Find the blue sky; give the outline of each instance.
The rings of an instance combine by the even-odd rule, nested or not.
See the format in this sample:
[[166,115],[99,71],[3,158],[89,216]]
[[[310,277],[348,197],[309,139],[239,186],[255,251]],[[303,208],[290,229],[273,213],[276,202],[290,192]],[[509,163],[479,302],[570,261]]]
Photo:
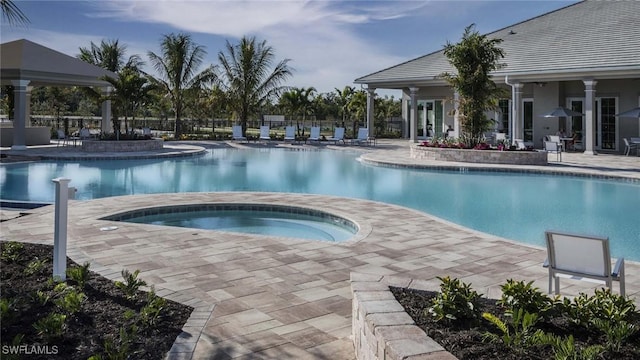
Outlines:
[[[571,4],[577,1],[340,1],[261,1],[233,1],[211,0],[189,1],[160,1],[156,0],[130,1],[94,0],[88,1],[14,1],[30,19],[30,25],[9,27],[3,21],[0,34],[1,43],[24,38],[73,56],[79,53],[78,47],[88,47],[91,41],[98,43],[104,39],[118,39],[127,46],[128,54],[139,54],[146,62],[148,50],[158,53],[161,36],[173,32],[188,32],[198,44],[204,45],[208,53],[205,63],[216,64],[218,52],[223,51],[227,40],[234,43],[245,34],[265,41],[275,49],[277,60],[289,58],[295,73],[286,85],[302,87],[314,86],[319,92],[327,92],[353,84],[353,79],[440,49],[448,42],[457,42],[467,24],[475,23],[480,33],[487,33]],[[400,96],[399,91],[377,91],[381,94]]]

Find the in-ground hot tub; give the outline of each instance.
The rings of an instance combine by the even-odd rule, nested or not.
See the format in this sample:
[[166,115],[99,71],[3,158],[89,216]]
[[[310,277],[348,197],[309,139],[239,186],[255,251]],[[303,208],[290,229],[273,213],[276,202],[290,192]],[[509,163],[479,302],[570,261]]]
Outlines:
[[267,204],[233,203],[221,203],[217,204],[199,204],[170,206],[141,209],[117,214],[102,218],[102,220],[122,221],[127,222],[225,231],[297,238],[323,241],[342,242],[350,239],[358,232],[359,228],[354,222],[339,216],[318,210],[300,207]]

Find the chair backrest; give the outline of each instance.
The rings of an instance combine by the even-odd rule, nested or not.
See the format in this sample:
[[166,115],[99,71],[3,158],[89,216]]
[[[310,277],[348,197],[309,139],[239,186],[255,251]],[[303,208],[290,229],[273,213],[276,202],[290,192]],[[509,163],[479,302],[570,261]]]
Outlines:
[[143,129],[142,127],[143,135],[151,135],[151,131],[150,128],[146,127],[144,127]]
[[629,147],[630,145],[629,140],[627,138],[623,138],[623,139],[625,146]]
[[333,139],[342,139],[344,138],[345,128],[341,127],[339,127],[335,128]]
[[611,275],[611,262],[609,244],[608,238],[602,237],[547,231],[545,233],[548,253],[549,265],[554,269],[589,275],[605,277]]
[[285,129],[285,137],[287,138],[291,138],[295,137],[295,126],[286,126]]
[[66,136],[63,130],[62,129],[58,129],[57,131],[57,135],[58,139],[65,139],[66,137]]
[[368,128],[359,128],[357,138],[359,140],[367,140],[368,138]]
[[551,152],[558,152],[559,150],[559,146],[557,142],[550,141],[546,141],[545,143],[545,147],[546,151]]
[[310,131],[310,135],[309,138],[312,139],[319,139],[320,135],[320,131],[321,131],[320,127],[311,127]]
[[506,140],[506,134],[504,133],[495,133],[495,137],[496,141],[502,141]]
[[82,128],[79,133],[80,138],[83,139],[87,139],[91,137],[91,135],[89,129],[85,128]]
[[270,128],[268,125],[264,125],[260,127],[260,136],[261,138],[265,138],[270,137]]
[[242,126],[240,125],[236,125],[232,126],[232,136],[235,137],[233,138],[242,137]]
[[560,141],[560,136],[554,135],[548,135],[549,141],[552,142],[559,143]]

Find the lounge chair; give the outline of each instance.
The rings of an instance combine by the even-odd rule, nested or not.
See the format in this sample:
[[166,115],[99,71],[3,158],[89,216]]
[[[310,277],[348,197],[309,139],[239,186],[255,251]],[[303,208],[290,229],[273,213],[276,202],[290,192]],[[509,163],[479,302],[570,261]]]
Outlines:
[[359,128],[357,138],[351,140],[351,144],[356,144],[358,145],[364,143],[368,145],[369,143],[369,133],[368,128]]
[[545,141],[545,151],[548,153],[556,153],[557,157],[557,161],[562,161],[562,153],[560,145],[558,143],[551,141]]
[[247,137],[243,136],[242,133],[242,126],[238,125],[234,125],[232,128],[232,139],[236,141],[248,141]]
[[92,137],[89,129],[87,128],[82,128],[79,132],[79,139],[82,141],[88,140],[92,139]]
[[76,145],[76,141],[80,139],[79,137],[75,136],[67,136],[64,131],[65,130],[59,129],[57,131],[57,137],[58,141],[57,145],[60,146],[69,145],[70,141],[72,143],[75,148]]
[[270,132],[270,128],[268,125],[264,125],[260,127],[260,133],[259,140],[271,141]]
[[147,136],[152,137],[151,129],[147,127],[143,127],[142,130],[142,134],[143,136]]
[[296,129],[295,126],[286,126],[285,129],[284,141],[287,142],[287,141],[291,141],[292,143],[296,141],[295,130]]
[[319,127],[311,127],[310,131],[310,135],[307,140],[310,141],[314,141],[318,142],[321,141],[321,137],[320,132],[321,134],[321,128]]
[[635,150],[637,155],[640,150],[639,151],[639,147],[638,143],[633,142],[633,143],[628,140],[630,139],[624,138],[625,148],[625,152],[624,150],[625,156],[628,156],[631,151],[631,150]]
[[625,296],[624,261],[623,257],[617,260],[612,271],[609,243],[608,238],[551,231],[545,231],[548,257],[544,265],[549,271],[549,293],[551,293],[555,283],[555,295],[560,293],[559,277],[603,283],[611,290],[613,280],[620,282],[620,295]]
[[564,146],[564,142],[562,141],[561,140],[560,136],[556,135],[548,135],[547,137],[549,142],[554,142],[559,146],[557,146],[560,150],[561,151],[565,151]]
[[345,128],[341,127],[336,127],[334,133],[333,137],[331,137],[327,138],[327,141],[332,141],[336,144],[340,141],[345,142],[344,139]]

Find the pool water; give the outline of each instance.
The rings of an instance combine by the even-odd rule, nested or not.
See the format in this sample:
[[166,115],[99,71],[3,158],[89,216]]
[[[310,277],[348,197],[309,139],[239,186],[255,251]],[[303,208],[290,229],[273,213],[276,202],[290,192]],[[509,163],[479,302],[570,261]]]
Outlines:
[[268,211],[232,211],[211,210],[207,211],[168,213],[134,217],[127,220],[127,222],[215,230],[298,238],[302,239],[341,242],[345,241],[354,236],[355,231],[327,218],[325,222],[320,218],[306,215]]
[[339,151],[292,151],[284,149],[212,149],[202,156],[176,159],[85,161],[76,162],[54,161],[1,165],[0,170],[0,199],[53,202],[54,190],[53,178],[64,177],[72,179],[70,186],[77,187],[77,199],[91,199],[118,195],[162,193],[233,191],[253,191],[321,194],[366,199],[404,206],[422,211],[469,228],[526,243],[544,246],[544,231],[548,229],[610,237],[613,255],[640,261],[640,222],[637,217],[640,200],[640,184],[592,178],[497,172],[464,172],[419,170],[372,166],[357,161],[358,154]]

